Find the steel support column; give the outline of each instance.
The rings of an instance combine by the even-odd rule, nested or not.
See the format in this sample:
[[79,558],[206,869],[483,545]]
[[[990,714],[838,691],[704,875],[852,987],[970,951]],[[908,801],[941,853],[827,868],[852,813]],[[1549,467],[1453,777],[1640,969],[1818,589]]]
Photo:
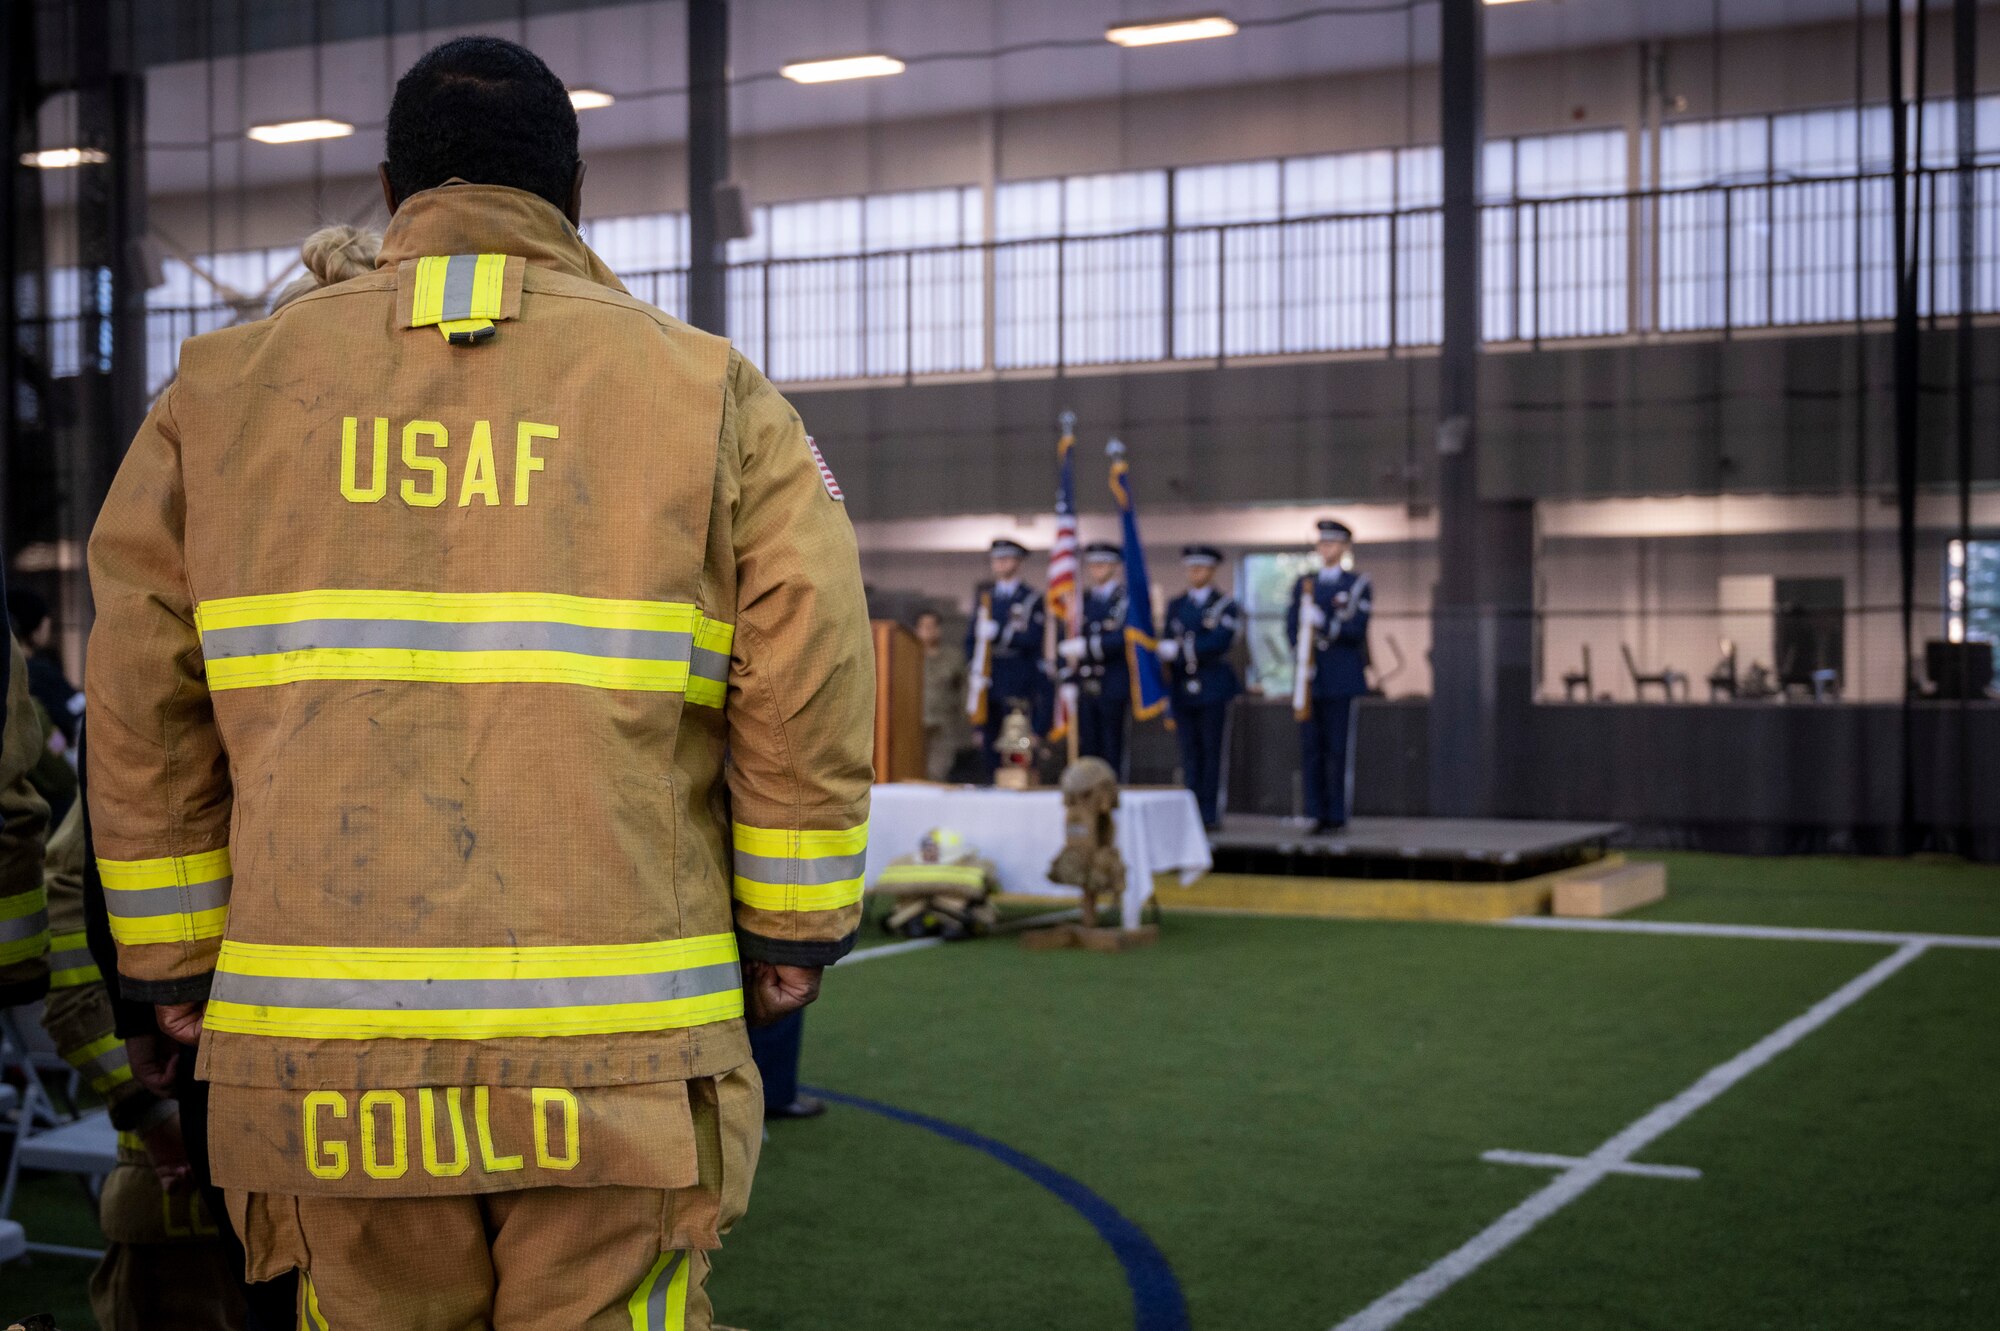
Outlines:
[[688,318],[695,326],[722,336],[727,330],[726,242],[717,223],[716,190],[729,174],[728,67],[728,0],[688,0],[688,202],[690,222],[690,261],[688,285]]
[[1478,434],[1478,374],[1482,328],[1481,237],[1484,42],[1482,0],[1442,0],[1441,20],[1441,124],[1443,151],[1443,319],[1437,447],[1438,577],[1433,596],[1430,810],[1437,817],[1531,815],[1533,794],[1511,779],[1526,755],[1533,684],[1534,519],[1531,501],[1486,499],[1480,493]]

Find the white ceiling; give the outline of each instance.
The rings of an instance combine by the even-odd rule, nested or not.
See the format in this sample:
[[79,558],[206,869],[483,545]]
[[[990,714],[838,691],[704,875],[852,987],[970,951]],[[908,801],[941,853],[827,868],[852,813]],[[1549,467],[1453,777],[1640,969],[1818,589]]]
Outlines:
[[[732,13],[732,130],[739,135],[1294,78],[1428,62],[1435,54],[1436,4],[1422,2],[1409,12],[1331,13],[1340,8],[1381,8],[1380,0],[1213,0],[1213,8],[1247,25],[1235,38],[1125,51],[1101,40],[1112,23],[1180,15],[1206,7],[1168,0],[739,0]],[[609,5],[550,16],[153,67],[148,72],[149,187],[157,193],[208,190],[369,172],[381,155],[379,125],[395,76],[431,44],[462,31],[486,31],[526,41],[570,84],[610,90],[619,104],[582,115],[585,151],[635,147],[684,139],[684,5],[669,2]],[[1487,10],[1489,51],[1498,56],[1709,33],[1719,13],[1725,29],[1747,29],[1853,19],[1857,0],[1531,0]],[[801,87],[774,77],[787,60],[883,51],[913,61],[903,76],[855,83]],[[241,137],[248,125],[317,115],[349,120],[359,127],[350,139],[303,145],[260,146]],[[73,143],[72,108],[60,98],[45,110],[42,133],[46,147]],[[1076,44],[993,56],[998,47],[1049,42]],[[1309,11],[1316,17],[1267,26],[1257,22]],[[1886,0],[1861,0],[1871,16],[1881,14]],[[976,52],[968,59],[923,59],[950,52]]]

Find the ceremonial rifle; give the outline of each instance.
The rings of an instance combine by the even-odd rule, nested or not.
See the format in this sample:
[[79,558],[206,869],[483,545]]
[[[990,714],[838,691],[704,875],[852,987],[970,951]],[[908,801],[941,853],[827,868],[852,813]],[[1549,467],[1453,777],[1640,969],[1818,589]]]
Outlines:
[[1309,613],[1314,609],[1312,577],[1300,580],[1297,614],[1298,631],[1295,647],[1295,681],[1293,693],[1294,719],[1303,722],[1312,717],[1310,686],[1315,666],[1316,631]]
[[976,727],[983,726],[988,718],[988,698],[991,682],[991,656],[992,636],[986,631],[992,623],[991,591],[982,592],[975,621],[974,642],[974,658],[970,668],[966,709],[971,724]]

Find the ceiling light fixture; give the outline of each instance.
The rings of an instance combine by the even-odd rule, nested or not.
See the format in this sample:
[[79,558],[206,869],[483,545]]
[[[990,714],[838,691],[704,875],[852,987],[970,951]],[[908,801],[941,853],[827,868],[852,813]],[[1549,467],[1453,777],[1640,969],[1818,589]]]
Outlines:
[[1525,0],[1484,0],[1484,3],[1489,6],[1521,3]]
[[348,122],[322,118],[308,119],[253,126],[248,129],[247,136],[254,141],[269,144],[283,144],[348,137],[354,133],[354,126]]
[[569,97],[574,109],[580,111],[608,107],[614,104],[615,98],[612,93],[586,88],[569,89]]
[[1224,37],[1236,34],[1239,26],[1229,18],[1219,15],[1204,16],[1114,27],[1107,29],[1105,36],[1108,41],[1124,47],[1139,47]]
[[849,57],[790,63],[781,67],[781,76],[798,83],[810,84],[888,76],[902,73],[906,67],[903,61],[887,55],[869,54]]
[[101,164],[109,160],[103,150],[71,147],[25,152],[19,158],[22,165],[42,169],[66,169],[88,164]]

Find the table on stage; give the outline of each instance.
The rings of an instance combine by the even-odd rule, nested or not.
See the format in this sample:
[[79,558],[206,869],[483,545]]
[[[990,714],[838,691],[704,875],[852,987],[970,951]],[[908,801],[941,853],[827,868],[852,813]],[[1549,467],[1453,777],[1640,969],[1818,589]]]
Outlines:
[[[1076,899],[1078,890],[1049,882],[1046,871],[1062,847],[1065,833],[1061,793],[1053,787],[1024,791],[917,783],[899,783],[874,786],[866,874],[870,884],[894,857],[915,852],[924,833],[937,826],[952,829],[995,865],[1004,893]],[[1185,788],[1122,788],[1116,819],[1118,847],[1127,867],[1127,883],[1122,899],[1122,923],[1136,928],[1143,905],[1152,895],[1154,874],[1178,871],[1183,884],[1192,884],[1210,869],[1211,856],[1195,799]]]

